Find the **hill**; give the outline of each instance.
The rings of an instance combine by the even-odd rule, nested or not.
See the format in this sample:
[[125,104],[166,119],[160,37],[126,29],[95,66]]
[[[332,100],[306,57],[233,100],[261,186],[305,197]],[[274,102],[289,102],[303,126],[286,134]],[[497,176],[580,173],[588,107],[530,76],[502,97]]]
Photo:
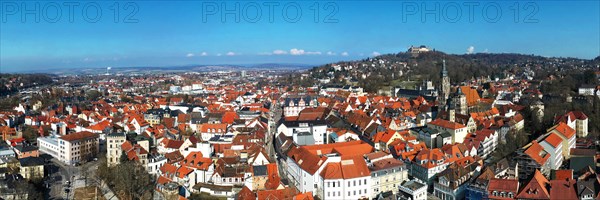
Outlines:
[[539,78],[554,74],[570,71],[582,71],[597,68],[600,63],[600,57],[592,60],[573,58],[541,57],[543,56],[506,53],[495,54],[489,53],[467,54],[460,55],[448,54],[438,51],[422,52],[416,56],[412,54],[403,52],[395,54],[387,54],[361,60],[337,62],[316,67],[309,70],[312,82],[303,81],[306,86],[327,80],[332,84],[351,84],[363,87],[366,91],[375,92],[382,88],[399,86],[403,82],[428,79],[438,83],[443,59],[448,69],[451,82],[455,84],[465,81],[475,80],[479,78],[503,78],[509,75],[519,74]]

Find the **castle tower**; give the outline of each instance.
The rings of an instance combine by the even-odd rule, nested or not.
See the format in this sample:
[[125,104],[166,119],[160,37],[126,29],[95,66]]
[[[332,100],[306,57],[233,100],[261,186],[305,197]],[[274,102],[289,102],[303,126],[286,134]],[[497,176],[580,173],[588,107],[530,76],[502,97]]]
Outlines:
[[448,72],[446,67],[445,60],[443,60],[443,68],[440,74],[441,78],[441,82],[440,87],[441,92],[439,94],[438,98],[438,102],[443,105],[445,103],[449,96],[450,92],[450,81],[448,76]]
[[126,138],[126,137],[124,133],[112,133],[107,135],[107,140],[106,138],[107,146],[107,162],[108,166],[112,166],[116,165],[120,163],[120,158],[122,154],[121,145],[125,142]]

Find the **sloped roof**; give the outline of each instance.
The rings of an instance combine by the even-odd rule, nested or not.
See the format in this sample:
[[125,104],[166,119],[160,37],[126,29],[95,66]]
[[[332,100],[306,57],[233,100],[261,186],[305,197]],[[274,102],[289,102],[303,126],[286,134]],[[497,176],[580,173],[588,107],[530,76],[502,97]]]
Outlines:
[[536,170],[533,176],[528,182],[521,190],[517,196],[517,198],[530,199],[550,199],[550,194],[547,188],[549,182],[539,170]]

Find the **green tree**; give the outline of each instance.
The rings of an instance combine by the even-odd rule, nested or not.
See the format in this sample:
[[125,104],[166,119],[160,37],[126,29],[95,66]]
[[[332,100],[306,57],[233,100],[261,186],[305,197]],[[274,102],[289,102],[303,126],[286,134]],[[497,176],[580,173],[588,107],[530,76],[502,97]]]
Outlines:
[[37,139],[39,135],[38,131],[30,126],[26,125],[25,125],[23,129],[22,134],[23,138],[27,140],[29,142],[35,142]]

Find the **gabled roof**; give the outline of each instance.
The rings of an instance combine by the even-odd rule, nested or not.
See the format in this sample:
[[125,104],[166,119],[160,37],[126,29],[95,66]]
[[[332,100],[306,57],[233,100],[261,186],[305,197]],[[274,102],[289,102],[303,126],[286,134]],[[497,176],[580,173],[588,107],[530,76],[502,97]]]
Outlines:
[[488,186],[488,193],[491,194],[493,190],[494,191],[501,192],[511,192],[516,196],[518,192],[519,187],[519,183],[517,179],[498,179],[494,178],[489,181]]
[[462,128],[465,128],[466,126],[462,124],[456,122],[452,122],[444,119],[438,118],[438,119],[431,121],[429,124],[445,128],[454,130]]
[[550,158],[550,154],[544,150],[542,146],[535,140],[534,140],[528,148],[524,153],[526,154],[534,160],[539,164],[542,165]]
[[575,130],[563,122],[559,122],[559,124],[551,128],[551,130],[555,130],[556,131],[566,138],[570,138],[574,136],[575,134]]
[[360,177],[370,176],[370,172],[368,168],[366,163],[362,157],[358,156],[349,159],[344,159],[340,162],[328,163],[325,167],[320,174],[323,179],[350,179]]
[[549,182],[539,170],[536,170],[533,176],[529,181],[521,190],[517,196],[517,198],[522,199],[520,198],[527,199],[550,199],[550,194],[547,188]]

